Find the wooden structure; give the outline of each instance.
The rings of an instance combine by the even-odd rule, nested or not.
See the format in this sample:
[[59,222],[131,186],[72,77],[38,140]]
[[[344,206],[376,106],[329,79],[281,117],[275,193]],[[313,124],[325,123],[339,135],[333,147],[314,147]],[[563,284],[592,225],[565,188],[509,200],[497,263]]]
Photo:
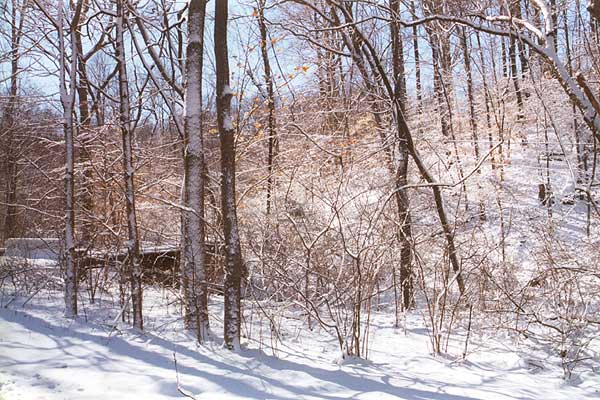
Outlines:
[[[181,250],[178,245],[167,245],[163,246],[142,246],[140,250],[141,256],[142,279],[145,284],[175,287],[179,286],[180,280],[180,260]],[[80,251],[77,258],[80,278],[85,279],[90,271],[97,268],[109,267],[120,268],[127,259],[127,251],[123,249],[117,252],[87,251]],[[206,275],[208,282],[220,286],[223,281],[223,268],[224,246],[219,243],[206,243]]]

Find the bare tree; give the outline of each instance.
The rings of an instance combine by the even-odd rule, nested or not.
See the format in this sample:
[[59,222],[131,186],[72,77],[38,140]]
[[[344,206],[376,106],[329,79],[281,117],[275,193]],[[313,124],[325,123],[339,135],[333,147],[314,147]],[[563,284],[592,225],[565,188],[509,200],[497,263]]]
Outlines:
[[[477,117],[475,109],[474,89],[470,53],[471,46],[467,36],[466,29],[461,27],[458,32],[459,34],[462,50],[467,82],[467,95],[469,106],[469,119],[471,130],[472,142],[474,151],[475,161],[479,163],[480,153],[478,132]],[[482,221],[486,219],[485,210],[485,206],[481,197],[481,186],[478,182],[479,210],[479,217]],[[478,170],[479,175],[481,175],[481,170]]]
[[[409,153],[406,138],[403,133],[398,139],[398,156],[396,162],[396,203],[398,210],[398,234],[401,250],[399,273],[399,277],[402,299],[402,309],[408,309],[413,305],[414,301],[412,267],[412,227],[408,192],[404,187],[408,182]],[[400,22],[400,3],[396,0],[390,0],[390,14],[392,21],[390,25],[391,29],[392,65],[394,88],[394,96],[392,100],[396,106],[395,113],[395,118],[404,118],[407,106],[406,85],[403,49],[403,42]]]
[[[81,198],[79,202],[82,207],[84,213],[88,215],[93,212],[94,205],[93,190],[92,169],[90,165],[90,159],[89,138],[92,119],[91,116],[89,102],[89,86],[86,62],[101,46],[104,40],[104,35],[101,36],[100,40],[92,49],[89,54],[84,55],[84,49],[82,37],[82,27],[85,23],[86,15],[90,7],[89,0],[84,0],[82,5],[81,16],[80,18],[82,22],[76,28],[74,36],[78,59],[77,62],[78,71],[77,72],[78,78],[76,91],[79,103],[79,131],[77,136],[80,146],[79,159],[84,168],[83,175],[83,179],[80,184],[82,191]],[[82,218],[80,222],[81,242],[87,246],[89,246],[92,239],[91,224],[91,220]]]
[[[412,26],[413,40],[413,47],[415,67],[415,74],[416,94],[419,114],[421,114],[423,110],[422,91],[421,63],[420,59],[419,42],[419,35],[418,26]],[[416,10],[415,1],[411,0],[410,5],[410,10],[414,18],[416,18]]]
[[[567,67],[560,59],[556,51],[556,28],[551,11],[551,5],[543,0],[536,0],[531,3],[539,12],[543,19],[538,23],[526,20],[519,20],[506,15],[496,15],[483,18],[469,18],[460,16],[439,14],[430,15],[418,20],[406,22],[406,26],[420,25],[436,21],[454,22],[470,27],[479,31],[502,37],[516,37],[530,48],[529,49],[539,55],[552,69],[556,78],[566,93],[580,110],[584,120],[595,137],[600,140],[600,117],[594,105],[599,99],[590,91],[586,91],[583,75],[570,75]],[[508,27],[503,24],[511,20],[514,24]]]
[[204,186],[205,165],[204,158],[202,102],[202,82],[204,35],[204,26],[206,10],[206,0],[194,0],[189,2],[188,19],[188,31],[186,55],[184,136],[184,174],[183,203],[186,208],[183,212],[182,225],[182,241],[183,247],[182,268],[185,296],[185,312],[184,319],[188,328],[192,327],[195,321],[199,343],[207,338],[209,326],[208,311],[208,297],[205,268]]
[[132,140],[133,130],[131,124],[131,117],[129,93],[129,84],[127,74],[127,65],[124,42],[126,0],[117,0],[116,37],[115,52],[118,68],[119,94],[119,111],[120,127],[122,139],[124,179],[125,187],[125,197],[128,232],[127,250],[128,254],[127,260],[131,291],[131,297],[133,309],[133,326],[138,329],[143,330],[142,300],[142,277],[138,231],[136,215],[133,159]]
[[267,28],[264,14],[265,0],[258,0],[257,18],[260,34],[260,41],[261,53],[264,69],[267,100],[268,116],[268,151],[267,166],[268,170],[266,202],[266,214],[270,215],[273,194],[274,178],[274,162],[278,148],[275,106],[275,101],[273,79],[268,51],[269,45]]
[[[17,210],[16,211],[17,189],[17,165],[14,148],[15,124],[15,115],[18,99],[18,86],[20,51],[20,44],[23,30],[24,12],[25,5],[15,0],[11,1],[10,22],[10,87],[8,97],[8,101],[4,109],[4,115],[0,123],[2,133],[6,136],[5,142],[6,148],[4,164],[5,178],[6,180],[5,209],[3,225],[3,234],[0,238],[3,241],[15,235]],[[7,12],[8,4],[4,4],[5,12]]]
[[[38,0],[33,1],[58,32],[60,100],[63,110],[63,129],[65,140],[65,225],[64,252],[63,256],[65,268],[65,315],[71,318],[77,315],[77,272],[75,258],[75,209],[74,176],[74,134],[75,128],[73,115],[76,91],[76,78],[78,57],[75,32],[79,23],[84,0],[78,1],[72,10],[70,6],[65,6],[64,1],[60,0],[56,6],[56,17],[52,16],[51,9],[46,3],[42,3]],[[67,45],[70,49],[70,58],[67,50]]]
[[233,93],[229,84],[229,67],[227,37],[228,13],[228,0],[215,0],[214,44],[216,68],[217,110],[217,119],[220,138],[221,158],[221,205],[223,217],[224,236],[226,249],[225,262],[224,299],[224,335],[225,347],[232,350],[236,350],[240,348],[241,304],[241,283],[243,271],[243,266],[236,208],[235,171],[235,128],[233,124],[231,113],[231,101]]

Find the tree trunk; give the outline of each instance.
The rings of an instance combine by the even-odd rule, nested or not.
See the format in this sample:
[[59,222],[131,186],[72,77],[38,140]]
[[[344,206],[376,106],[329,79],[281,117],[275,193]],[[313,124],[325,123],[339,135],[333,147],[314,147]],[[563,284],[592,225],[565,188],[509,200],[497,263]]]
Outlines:
[[505,41],[504,37],[500,37],[501,45],[501,53],[503,79],[508,77],[508,75],[507,56],[506,44]]
[[[460,27],[459,32],[465,67],[465,71],[467,76],[467,94],[469,106],[471,132],[472,136],[472,141],[474,150],[475,162],[478,163],[480,158],[480,153],[477,122],[477,118],[475,108],[475,104],[473,82],[470,53],[471,47],[468,40],[465,27]],[[483,202],[481,191],[481,186],[478,180],[477,187],[479,202],[479,219],[484,222],[486,218],[485,211],[485,206]],[[481,169],[477,169],[478,175],[481,175]]]
[[217,109],[217,120],[220,139],[221,157],[221,185],[223,224],[226,250],[225,261],[224,300],[224,344],[227,349],[237,350],[240,346],[241,306],[241,282],[243,267],[236,209],[235,172],[235,131],[232,120],[231,109],[232,92],[229,83],[229,70],[227,36],[228,14],[228,0],[215,0],[214,44],[216,69]]
[[269,44],[266,25],[264,17],[264,12],[265,0],[258,0],[259,5],[257,17],[261,39],[260,47],[264,68],[265,79],[268,109],[268,156],[267,163],[268,169],[267,186],[266,211],[267,217],[270,213],[273,193],[274,179],[274,161],[278,148],[278,141],[276,127],[275,101],[273,85],[273,81],[268,53],[268,44]]
[[[83,208],[84,214],[88,214],[93,213],[94,205],[94,200],[92,190],[92,166],[90,165],[89,138],[86,136],[90,134],[91,120],[88,97],[88,86],[86,62],[83,58],[83,45],[81,35],[81,27],[78,23],[77,29],[74,30],[75,44],[77,49],[78,59],[77,63],[79,80],[77,86],[77,93],[79,101],[79,121],[81,129],[78,135],[81,148],[79,155],[80,161],[83,168],[83,182],[81,182],[82,191],[80,204]],[[92,221],[86,220],[80,221],[81,235],[81,240],[84,245],[88,246],[92,238]],[[89,6],[89,0],[84,0],[80,19],[85,15]]]
[[[412,257],[412,231],[409,199],[407,190],[402,188],[408,183],[408,167],[409,155],[405,136],[398,135],[398,148],[396,164],[396,200],[398,211],[399,228],[398,233],[399,242],[401,247],[400,254],[400,284],[403,309],[409,309],[413,304]],[[406,89],[402,39],[399,21],[400,15],[400,2],[396,0],[390,0],[391,17],[392,21],[390,25],[392,42],[392,61],[394,84],[393,103],[397,108],[395,114],[400,114],[405,114],[406,96]],[[395,118],[404,118],[400,115],[396,115]]]
[[[519,40],[517,43],[518,49],[518,53],[521,66],[521,79],[523,80],[525,79],[525,75],[529,67],[528,58],[526,52],[526,48],[523,42]],[[522,19],[521,0],[516,0],[510,4],[510,14],[515,18]]]
[[125,0],[117,0],[116,41],[115,51],[118,67],[119,93],[119,106],[120,126],[122,138],[123,160],[126,208],[128,228],[127,256],[128,267],[131,289],[131,295],[133,310],[133,327],[143,331],[142,300],[142,291],[140,255],[138,232],[136,216],[132,138],[133,134],[131,124],[130,103],[124,41]]
[[[423,112],[422,89],[421,73],[420,60],[419,41],[418,32],[418,26],[414,25],[412,28],[413,36],[413,47],[415,63],[415,80],[418,111],[419,115]],[[416,9],[414,0],[411,0],[411,11],[415,19],[416,17]]]
[[9,96],[9,100],[4,112],[4,117],[2,123],[2,130],[6,135],[5,160],[5,175],[6,183],[5,210],[3,228],[3,234],[0,238],[3,241],[16,235],[16,220],[17,212],[16,208],[17,194],[17,159],[15,155],[15,145],[14,141],[16,125],[14,115],[16,109],[18,98],[18,82],[20,50],[20,41],[22,32],[23,16],[21,11],[19,23],[17,20],[17,5],[15,1],[12,2],[11,23],[11,48],[10,52],[11,64],[11,68]]
[[[442,136],[449,139],[453,147],[459,178],[463,181],[464,174],[454,130],[453,111],[453,89],[452,68],[451,43],[447,33],[441,25],[427,28],[431,46],[434,78],[434,89],[436,100],[438,113],[440,114],[441,130]],[[469,207],[466,185],[464,181],[461,183],[465,200],[465,210]],[[436,9],[439,13],[443,12],[443,5],[438,5]],[[447,149],[446,154],[450,157],[452,151]]]
[[193,0],[189,2],[188,21],[188,43],[186,48],[184,139],[184,180],[183,197],[185,209],[182,216],[182,240],[183,248],[182,267],[185,308],[184,322],[188,328],[196,327],[198,341],[202,343],[209,333],[208,302],[208,290],[205,269],[205,229],[204,216],[205,168],[203,139],[202,86],[204,31],[206,8],[206,0]]
[[406,85],[404,59],[403,45],[403,41],[400,22],[400,0],[390,0],[390,6],[392,22],[390,24],[390,30],[392,54],[392,63],[394,79],[394,93],[404,111],[405,111],[404,107],[406,103]]
[[457,251],[454,240],[454,234],[450,226],[446,213],[442,193],[440,188],[421,159],[415,146],[406,121],[401,117],[398,122],[400,132],[403,132],[403,136],[406,137],[408,150],[416,165],[426,182],[432,185],[432,189],[436,206],[436,210],[445,236],[448,248],[448,253],[451,265],[456,276],[456,281],[461,295],[465,295],[466,289],[460,263],[458,259]]
[[485,106],[486,110],[486,125],[488,133],[488,142],[489,148],[491,155],[491,164],[493,170],[496,167],[495,158],[493,151],[493,138],[492,131],[490,99],[490,95],[487,78],[487,70],[485,66],[485,59],[480,37],[480,33],[477,31],[476,33],[477,43],[479,50],[480,59],[481,65],[481,73],[483,85]]
[[[77,315],[77,272],[75,260],[75,224],[74,167],[74,123],[73,118],[77,61],[78,57],[74,29],[71,29],[70,39],[71,57],[71,65],[67,67],[68,58],[66,52],[64,24],[65,16],[65,8],[63,0],[58,3],[59,16],[58,21],[58,35],[60,56],[59,65],[60,96],[63,109],[63,127],[65,139],[65,243],[63,256],[65,267],[65,317],[72,318]],[[77,11],[71,22],[71,28],[78,23]],[[81,8],[81,1],[76,7],[79,12]],[[67,72],[69,72],[68,89],[67,85]]]
[[516,40],[511,37],[510,39],[509,50],[510,68],[511,76],[517,100],[518,110],[517,119],[520,120],[524,118],[524,107],[522,93],[520,88],[518,71],[516,57]]
[[552,21],[552,26],[555,28],[550,32],[545,33],[553,38],[553,44],[555,53],[558,53],[558,11],[557,4],[556,0],[550,0],[550,12],[551,16],[550,17]]
[[473,81],[471,66],[470,49],[465,27],[460,27],[459,31],[464,63],[467,82],[467,94],[469,106],[469,120],[471,129],[473,148],[474,146],[475,158],[477,162],[480,157],[480,152],[477,131],[477,118],[475,108]]
[[440,41],[437,33],[430,29],[429,32],[432,56],[433,68],[434,93],[435,93],[437,109],[440,116],[441,126],[441,132],[444,137],[448,137],[451,135],[450,116],[451,110],[447,107],[451,104],[446,101],[445,88],[446,83],[444,77],[444,73],[442,69],[442,59]]

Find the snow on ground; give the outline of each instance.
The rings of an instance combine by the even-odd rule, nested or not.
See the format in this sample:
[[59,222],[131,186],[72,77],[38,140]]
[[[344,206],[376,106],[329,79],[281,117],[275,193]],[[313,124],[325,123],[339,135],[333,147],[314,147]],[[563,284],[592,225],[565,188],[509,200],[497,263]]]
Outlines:
[[[431,355],[427,333],[419,313],[407,315],[402,329],[394,328],[393,313],[383,312],[373,314],[368,360],[350,359],[338,365],[339,354],[335,340],[317,328],[312,332],[301,328],[302,318],[283,320],[285,339],[277,347],[277,358],[272,353],[269,330],[255,318],[246,324],[246,333],[252,327],[252,339],[247,341],[244,350],[235,354],[221,348],[218,340],[203,346],[196,345],[192,334],[183,331],[173,293],[148,289],[146,295],[146,331],[142,334],[123,326],[112,328],[118,309],[110,298],[83,306],[83,316],[74,321],[62,318],[63,307],[60,292],[38,295],[23,305],[17,301],[0,310],[0,400],[112,399],[166,399],[185,398],[178,390],[177,377],[183,390],[199,399],[412,399],[417,400],[432,399],[455,400],[485,399],[584,399],[600,397],[600,377],[597,370],[580,372],[578,381],[565,382],[559,367],[547,359],[540,358],[506,338],[501,342],[483,334],[473,336],[466,362],[452,356],[435,357]],[[213,297],[211,306],[215,332],[220,332],[217,318],[221,311],[220,298]],[[461,355],[464,338],[457,334],[457,341],[450,343],[450,354]],[[177,360],[177,374],[173,355]]]

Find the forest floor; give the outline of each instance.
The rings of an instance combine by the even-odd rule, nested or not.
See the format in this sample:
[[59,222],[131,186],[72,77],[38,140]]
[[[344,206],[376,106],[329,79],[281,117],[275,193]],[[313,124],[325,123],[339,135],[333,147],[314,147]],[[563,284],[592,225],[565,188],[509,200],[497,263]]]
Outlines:
[[[69,321],[61,316],[64,308],[60,292],[39,294],[23,305],[27,299],[19,299],[0,309],[0,400],[112,399],[165,399],[184,398],[182,392],[200,399],[415,399],[467,400],[472,399],[581,399],[600,398],[600,372],[597,366],[576,371],[569,381],[565,379],[556,356],[535,350],[512,337],[474,329],[470,337],[466,358],[462,358],[466,333],[457,328],[448,343],[447,356],[433,356],[429,337],[422,312],[417,310],[404,316],[399,329],[395,327],[394,313],[383,308],[372,315],[367,359],[341,358],[337,340],[319,328],[307,329],[306,322],[299,311],[279,319],[281,340],[274,344],[268,322],[254,309],[253,318],[245,320],[243,349],[236,354],[224,350],[217,339],[199,347],[192,334],[183,329],[175,293],[167,290],[148,289],[146,293],[144,334],[136,331],[119,322],[117,303],[106,294],[93,304],[83,304],[79,319]],[[221,312],[222,300],[214,295],[211,300],[213,328],[219,334],[218,316]]]

